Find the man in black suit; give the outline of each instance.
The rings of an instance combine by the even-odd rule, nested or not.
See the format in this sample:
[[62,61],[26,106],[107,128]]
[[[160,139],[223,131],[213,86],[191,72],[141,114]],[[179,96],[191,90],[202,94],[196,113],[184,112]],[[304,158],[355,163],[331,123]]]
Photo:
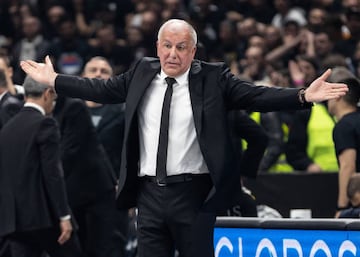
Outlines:
[[[67,200],[62,168],[60,161],[59,142],[59,132],[55,120],[45,115],[51,113],[56,95],[52,87],[38,83],[29,77],[24,82],[25,93],[27,100],[21,111],[10,120],[2,129],[0,133],[0,236],[4,236],[6,240],[12,242],[12,246],[16,244],[22,245],[11,250],[13,256],[40,256],[44,250],[52,256],[81,256],[81,251],[73,233],[70,211]],[[30,251],[23,252],[24,248]]]
[[17,113],[19,112],[23,105],[23,102],[14,96],[12,96],[8,90],[7,84],[6,75],[4,70],[0,69],[0,131],[7,121]]
[[78,232],[80,241],[85,252],[88,256],[95,257],[115,257],[119,256],[118,239],[118,235],[114,233],[114,228],[118,222],[115,214],[116,210],[116,203],[115,201],[117,180],[112,169],[112,167],[103,147],[99,141],[88,110],[83,100],[68,98],[60,95],[57,99],[53,114],[59,125],[61,137],[61,158],[64,170],[67,192],[69,203],[79,227]]
[[[89,79],[56,74],[49,58],[45,58],[45,65],[30,61],[21,62],[22,68],[35,79],[54,86],[58,93],[104,103],[113,103],[126,102],[125,121],[125,133],[117,201],[119,207],[131,207],[136,205],[138,209],[138,218],[137,227],[139,248],[139,256],[164,257],[172,256],[175,247],[179,250],[180,256],[214,256],[213,243],[213,228],[217,211],[229,207],[233,186],[238,186],[240,177],[237,171],[238,161],[231,145],[228,127],[227,112],[232,109],[244,109],[260,111],[277,111],[285,108],[290,109],[310,108],[312,102],[321,101],[338,97],[346,93],[347,87],[343,84],[324,82],[332,71],[328,70],[305,90],[255,86],[234,76],[226,65],[221,63],[214,64],[193,60],[196,51],[197,35],[192,26],[183,20],[173,19],[164,23],[158,32],[157,53],[159,58],[144,58],[134,65],[134,68],[109,80]],[[169,115],[169,102],[171,102]]]
[[[104,148],[107,155],[112,165],[114,176],[118,179],[121,161],[121,154],[124,134],[125,120],[124,114],[125,104],[102,104],[90,101],[85,101],[91,115],[92,122],[96,130],[97,135],[101,144]],[[125,247],[127,242],[129,222],[128,214],[128,210],[114,210],[112,212],[114,219],[114,223],[109,233],[111,233],[113,239],[112,241],[108,240],[108,245],[113,251],[115,257],[120,257],[125,255]],[[106,58],[99,56],[95,56],[86,63],[82,75],[83,77],[94,78],[109,79],[113,74],[113,69],[109,62]],[[116,201],[114,197],[112,201]],[[112,255],[106,255],[110,257]]]

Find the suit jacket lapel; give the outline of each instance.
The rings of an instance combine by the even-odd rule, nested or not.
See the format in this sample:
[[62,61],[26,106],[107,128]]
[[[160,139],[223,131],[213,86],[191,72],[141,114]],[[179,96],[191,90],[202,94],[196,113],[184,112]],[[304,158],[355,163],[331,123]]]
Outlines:
[[2,98],[1,98],[0,102],[0,106],[4,103],[7,98],[8,98],[9,92],[6,92]]
[[152,81],[155,76],[160,70],[160,64],[157,60],[156,62],[152,62],[147,66],[142,69],[138,69],[139,71],[140,72],[133,75],[138,76],[135,81],[136,81],[137,86],[135,88],[134,86],[135,92],[133,91],[134,94],[131,99],[133,106],[138,106],[141,99],[144,94],[144,93],[148,86],[150,86]]
[[203,86],[201,72],[200,74],[201,69],[200,62],[196,60],[197,61],[193,61],[190,71],[189,76],[189,85],[190,97],[193,111],[195,126],[198,135],[202,134],[201,133],[202,127],[203,104]]

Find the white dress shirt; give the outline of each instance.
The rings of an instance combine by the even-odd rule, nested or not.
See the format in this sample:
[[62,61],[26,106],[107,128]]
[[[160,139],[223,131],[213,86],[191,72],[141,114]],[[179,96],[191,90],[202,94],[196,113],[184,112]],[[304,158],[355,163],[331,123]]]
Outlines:
[[45,112],[44,108],[39,105],[35,103],[30,102],[26,102],[24,105],[24,107],[31,107],[39,111],[45,116],[46,113]]
[[[196,174],[209,173],[208,169],[201,152],[196,134],[189,89],[188,76],[189,70],[184,74],[175,78],[177,83],[173,84],[173,91],[170,109],[168,146],[167,163],[167,176],[188,173]],[[138,112],[140,147],[140,167],[139,176],[147,175],[152,176],[156,176],[156,164],[160,125],[163,101],[167,85],[165,79],[167,76],[162,70],[161,73],[156,75],[151,84],[146,91],[139,106]]]

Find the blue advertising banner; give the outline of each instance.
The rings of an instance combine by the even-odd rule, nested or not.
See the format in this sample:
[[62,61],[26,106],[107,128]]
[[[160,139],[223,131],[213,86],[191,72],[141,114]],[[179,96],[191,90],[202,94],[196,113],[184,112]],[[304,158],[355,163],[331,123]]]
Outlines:
[[214,231],[214,241],[215,257],[355,257],[360,257],[360,231],[321,230],[276,229],[250,228],[225,228],[217,227]]

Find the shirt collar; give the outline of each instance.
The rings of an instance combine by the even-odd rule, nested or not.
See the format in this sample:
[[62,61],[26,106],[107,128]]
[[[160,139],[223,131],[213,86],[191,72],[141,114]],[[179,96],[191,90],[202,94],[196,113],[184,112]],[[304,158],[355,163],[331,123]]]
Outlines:
[[[191,68],[187,69],[187,71],[183,73],[183,74],[176,77],[174,77],[174,78],[179,85],[184,84],[186,81],[187,83],[188,78],[188,74],[189,74],[190,69]],[[165,80],[166,77],[168,77],[162,69],[160,73],[160,78],[163,80]]]
[[31,107],[38,110],[39,111],[45,116],[46,114],[44,108],[39,105],[35,103],[30,102],[26,102],[24,105],[24,107]]

